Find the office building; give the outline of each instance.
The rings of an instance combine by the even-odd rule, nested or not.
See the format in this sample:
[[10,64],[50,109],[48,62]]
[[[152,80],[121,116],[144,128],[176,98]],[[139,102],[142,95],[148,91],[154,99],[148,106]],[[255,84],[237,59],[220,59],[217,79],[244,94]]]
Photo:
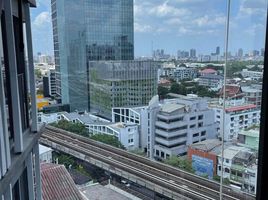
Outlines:
[[52,18],[56,72],[57,94],[62,104],[70,104],[71,111],[78,110],[88,110],[89,106],[87,65],[88,61],[97,60],[130,60],[134,59],[134,49],[133,45],[134,41],[133,5],[133,0],[112,0],[108,1],[76,0],[63,1],[57,0],[52,0],[51,4],[52,8]]
[[143,106],[147,105],[152,97],[157,94],[157,68],[155,62],[151,61],[132,61],[94,62],[94,61],[89,63],[89,85],[90,107],[90,111],[109,119],[112,119],[111,112],[113,107],[132,106]]
[[44,75],[43,78],[43,91],[44,97],[56,97],[56,73],[54,69],[50,69],[45,77]]
[[[38,140],[40,135],[38,129],[36,121],[37,117],[36,101],[35,96],[35,83],[33,59],[31,31],[30,6],[35,7],[36,5],[34,0],[23,1],[13,0],[5,0],[0,2],[0,13],[1,17],[0,28],[0,56],[2,61],[0,64],[0,199],[8,200],[15,199],[41,199],[39,156]],[[27,63],[25,60],[26,52],[28,56]]]
[[216,48],[216,55],[220,55],[220,47],[218,45]]
[[192,58],[196,58],[196,49],[190,49],[190,57]]
[[192,95],[185,96],[177,95],[177,97],[173,99],[167,100],[160,104],[158,98],[153,98],[150,103],[148,109],[149,114],[148,121],[149,119],[148,136],[148,157],[154,157],[161,159],[166,159],[173,155],[186,155],[187,151],[187,146],[208,139],[215,139],[218,126],[215,122],[214,111],[208,107],[206,100]]

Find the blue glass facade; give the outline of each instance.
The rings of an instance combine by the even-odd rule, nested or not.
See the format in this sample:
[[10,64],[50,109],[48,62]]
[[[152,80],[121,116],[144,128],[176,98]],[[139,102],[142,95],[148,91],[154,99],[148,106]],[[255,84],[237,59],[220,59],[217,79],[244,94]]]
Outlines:
[[134,40],[133,31],[133,0],[52,0],[52,15],[54,48],[56,71],[56,75],[57,93],[63,104],[70,104],[71,111],[78,110],[88,110],[89,106],[87,62],[94,60],[130,60],[134,59],[134,51],[133,44]]

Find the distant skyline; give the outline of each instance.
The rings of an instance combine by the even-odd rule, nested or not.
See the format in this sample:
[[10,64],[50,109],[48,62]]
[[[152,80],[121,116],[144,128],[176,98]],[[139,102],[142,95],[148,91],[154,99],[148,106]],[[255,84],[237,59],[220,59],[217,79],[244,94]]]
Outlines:
[[[164,49],[166,54],[176,55],[178,50],[184,50],[189,51],[193,48],[196,49],[196,54],[210,54],[216,51],[216,47],[220,45],[221,51],[221,55],[224,51],[226,4],[226,0],[153,0],[134,0],[134,15],[135,45],[135,56],[152,56],[152,49]],[[260,51],[264,46],[266,26],[266,16],[267,0],[234,0],[231,5],[230,31],[229,50],[234,54],[241,47],[245,54],[255,49]],[[34,55],[41,51],[44,54],[53,55],[53,40],[52,33],[50,0],[37,0],[37,8],[31,8]]]

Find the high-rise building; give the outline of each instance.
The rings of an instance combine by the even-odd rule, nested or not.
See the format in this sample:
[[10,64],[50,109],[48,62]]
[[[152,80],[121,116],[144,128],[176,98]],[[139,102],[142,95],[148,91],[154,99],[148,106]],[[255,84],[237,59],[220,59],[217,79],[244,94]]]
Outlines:
[[244,49],[240,48],[239,47],[237,56],[240,58],[244,57],[243,56],[243,50]]
[[196,56],[196,49],[190,49],[190,56],[191,58],[195,58]]
[[130,60],[134,59],[134,49],[133,45],[134,41],[133,4],[133,0],[111,0],[107,1],[91,0],[68,0],[64,1],[58,0],[52,0],[51,4],[52,8],[52,16],[54,43],[55,65],[56,65],[57,93],[63,104],[70,104],[70,110],[88,110],[88,88],[87,65],[88,61],[97,60]]
[[[30,6],[36,6],[34,0],[21,1],[17,0],[5,0],[0,2],[0,14],[1,18],[0,25],[0,55],[1,59],[0,68],[0,199],[9,200],[16,199],[41,199],[39,155],[38,141],[39,137],[37,125],[37,115],[35,93],[35,83],[33,59],[31,31]],[[29,60],[25,61],[26,52]]]
[[220,55],[220,47],[218,45],[216,48],[216,55]]
[[147,105],[153,96],[157,94],[157,67],[155,62],[151,61],[132,61],[127,61],[93,62],[95,61],[89,62],[89,86],[90,108],[91,112],[95,112],[99,115],[111,119],[111,112],[113,107],[132,106],[142,106]]
[[261,56],[263,56],[264,58],[265,50],[263,47],[261,50]]

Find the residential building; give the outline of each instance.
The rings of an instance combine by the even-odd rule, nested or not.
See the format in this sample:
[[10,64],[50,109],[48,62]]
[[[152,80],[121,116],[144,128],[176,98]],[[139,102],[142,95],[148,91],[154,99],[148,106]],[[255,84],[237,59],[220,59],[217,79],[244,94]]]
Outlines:
[[147,152],[148,136],[148,106],[143,106],[145,107],[118,107],[112,108],[112,122],[117,123],[119,122],[124,123],[134,123],[138,125],[139,141],[139,148],[140,148],[145,152]]
[[143,106],[147,105],[152,97],[157,94],[157,69],[156,65],[154,61],[115,61],[111,62],[89,62],[89,85],[90,107],[90,111],[109,119],[112,119],[111,111],[113,107],[117,107],[128,106],[132,107],[139,106]]
[[174,76],[174,72],[176,68],[175,64],[171,63],[164,63],[159,70],[159,73],[160,77],[172,77]]
[[43,77],[43,91],[44,97],[56,97],[56,73],[54,69],[51,69],[47,74],[47,75]]
[[[211,105],[209,106],[215,110],[215,117],[216,121],[220,126],[219,131],[218,129],[219,137],[224,139],[224,141],[229,141],[237,139],[238,133],[243,130],[255,125],[259,125],[260,121],[260,109],[255,106],[257,105],[249,104],[248,105],[232,106],[227,106],[225,110],[222,109],[224,108],[220,105]],[[224,128],[224,137],[222,136],[223,130]]]
[[153,147],[153,151],[148,154],[150,157],[154,157],[162,159],[166,159],[173,155],[185,155],[187,152],[187,146],[197,142],[203,141],[207,139],[211,139],[216,138],[217,128],[218,126],[215,122],[213,110],[208,108],[206,100],[193,95],[184,96],[179,95],[174,99],[166,100],[159,105],[158,99],[153,98],[148,108],[149,116],[149,126],[148,145],[149,146]]
[[173,78],[178,82],[184,79],[193,79],[197,77],[197,69],[195,68],[185,67],[187,66],[183,64],[181,65],[174,70],[174,74],[172,78]]
[[241,75],[245,78],[250,78],[254,80],[258,80],[263,78],[263,72],[261,71],[254,71],[246,69],[243,69],[241,73]]
[[212,68],[207,68],[203,70],[202,70],[199,72],[200,76],[204,76],[209,74],[212,75],[217,75],[218,74],[217,70],[211,69]]
[[252,150],[258,151],[259,147],[259,137],[260,133],[259,129],[249,128],[250,129],[240,131],[238,134],[238,137],[237,142],[239,146],[243,146],[248,148]]
[[52,158],[52,154],[53,150],[51,148],[41,145],[39,145],[39,152],[40,162],[43,163],[43,162],[47,163],[51,163],[53,162]]
[[42,199],[45,200],[49,200],[53,199],[62,200],[71,199],[80,200],[84,200],[84,198],[76,186],[71,176],[67,170],[64,165],[61,165],[49,163],[41,163],[42,188]]
[[248,104],[253,104],[257,106],[257,107],[261,107],[262,95],[262,90],[260,89],[254,88],[250,86],[246,86],[248,87],[242,87],[242,91],[244,94],[245,102]]
[[219,75],[211,74],[205,74],[207,75],[200,76],[198,80],[198,83],[199,85],[207,87],[214,91],[218,91],[222,88],[223,84],[223,76]]
[[[71,112],[76,110],[83,111],[89,109],[88,80],[87,65],[88,61],[97,60],[134,60],[134,37],[133,0],[114,0],[106,1],[76,0],[65,1],[57,0],[52,0],[51,4],[53,32],[55,61],[56,71],[57,94],[62,104],[70,104]],[[110,19],[108,24],[106,19]]]
[[87,113],[80,114],[76,112],[68,113],[64,112],[66,113],[60,113],[60,119],[66,120],[73,123],[81,123],[85,125],[89,132],[89,135],[102,134],[104,134],[114,136],[121,142],[126,149],[130,150],[134,150],[138,148],[139,148],[140,142],[139,136],[138,125],[135,123],[131,122],[127,122],[123,123],[124,122],[115,123],[94,115]]
[[231,187],[234,187],[241,190],[251,193],[256,194],[257,180],[257,171],[256,154],[249,149],[242,147],[234,146],[230,146],[224,150],[223,157],[223,167],[222,164],[222,154],[221,152],[218,156],[218,169],[217,173],[220,177],[222,173],[221,170],[223,170],[223,178],[226,178],[230,180],[230,183]]
[[218,155],[221,151],[222,146],[222,142],[220,140],[216,139],[210,139],[196,143],[193,144],[188,147],[187,155],[189,160],[191,160],[193,169],[194,169],[196,174],[202,176],[208,176],[209,179],[213,179],[213,178],[217,173],[217,157]]
[[[35,7],[37,3],[33,0],[22,1],[14,0],[5,0],[0,2],[0,56],[1,60],[0,65],[0,199],[8,200],[15,199],[41,199],[41,189],[40,185],[41,181],[40,175],[39,156],[38,140],[40,136],[39,129],[37,125],[37,112],[36,105],[35,82],[33,58],[32,45],[31,30],[30,7]],[[25,58],[27,54],[28,58],[26,62]]]

